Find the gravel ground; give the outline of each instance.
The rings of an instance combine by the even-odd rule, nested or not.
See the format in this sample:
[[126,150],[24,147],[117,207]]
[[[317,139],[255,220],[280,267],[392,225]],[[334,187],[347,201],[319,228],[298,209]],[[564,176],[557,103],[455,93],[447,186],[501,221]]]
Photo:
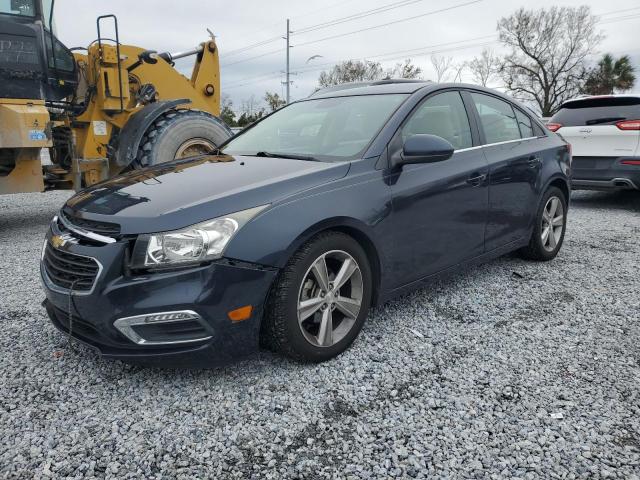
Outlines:
[[352,349],[334,361],[319,365],[300,365],[267,353],[225,368],[200,371],[151,370],[105,361],[81,346],[69,351],[66,338],[49,325],[42,307],[37,263],[47,223],[68,194],[0,196],[0,320],[6,332],[0,339],[0,476],[10,478],[389,478],[640,478],[640,269],[640,195],[579,192],[574,197],[564,248],[554,262],[536,265],[510,256],[446,279],[374,311]]

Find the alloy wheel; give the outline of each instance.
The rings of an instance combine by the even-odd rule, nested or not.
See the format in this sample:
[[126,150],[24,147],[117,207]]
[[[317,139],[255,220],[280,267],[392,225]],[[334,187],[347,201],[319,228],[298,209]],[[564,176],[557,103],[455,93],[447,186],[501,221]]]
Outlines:
[[351,330],[354,326],[362,305],[364,287],[362,273],[358,264],[354,258],[346,252],[341,250],[334,250],[325,253],[316,259],[311,265],[305,274],[299,291],[297,307],[298,324],[306,340],[313,345],[319,347],[330,347],[342,340]]
[[557,196],[551,196],[548,200],[544,208],[542,216],[541,235],[541,239],[544,249],[550,252],[554,251],[558,243],[562,237],[564,226],[564,209],[562,201]]

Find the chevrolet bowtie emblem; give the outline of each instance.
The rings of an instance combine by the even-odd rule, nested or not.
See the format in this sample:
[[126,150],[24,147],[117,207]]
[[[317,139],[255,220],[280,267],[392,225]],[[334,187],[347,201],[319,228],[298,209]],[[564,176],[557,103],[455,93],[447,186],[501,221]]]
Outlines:
[[61,235],[53,235],[51,238],[51,243],[55,248],[59,248],[63,246],[68,243],[74,244],[78,243],[76,239],[71,235],[65,233]]
[[51,243],[55,248],[59,248],[63,246],[66,242],[67,240],[63,237],[59,235],[55,235],[51,237]]

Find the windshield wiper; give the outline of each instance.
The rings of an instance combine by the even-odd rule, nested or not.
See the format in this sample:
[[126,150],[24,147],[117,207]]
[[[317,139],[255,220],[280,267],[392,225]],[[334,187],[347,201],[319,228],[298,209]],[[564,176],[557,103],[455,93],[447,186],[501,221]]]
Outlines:
[[622,120],[626,120],[626,117],[604,117],[602,118],[598,118],[585,121],[587,125],[593,125],[610,122],[618,121]]
[[321,161],[315,157],[309,156],[299,155],[274,152],[260,151],[255,154],[256,157],[261,157],[292,159],[310,161]]

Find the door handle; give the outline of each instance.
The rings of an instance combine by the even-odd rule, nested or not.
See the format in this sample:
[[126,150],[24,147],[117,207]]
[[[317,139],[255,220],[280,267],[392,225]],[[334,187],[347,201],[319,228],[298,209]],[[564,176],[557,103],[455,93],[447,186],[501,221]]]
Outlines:
[[531,156],[528,160],[528,164],[530,168],[536,168],[541,164],[541,160],[539,157],[535,156]]
[[481,174],[475,173],[465,181],[467,183],[473,186],[477,186],[481,185],[484,180],[485,180],[487,176],[486,174]]

